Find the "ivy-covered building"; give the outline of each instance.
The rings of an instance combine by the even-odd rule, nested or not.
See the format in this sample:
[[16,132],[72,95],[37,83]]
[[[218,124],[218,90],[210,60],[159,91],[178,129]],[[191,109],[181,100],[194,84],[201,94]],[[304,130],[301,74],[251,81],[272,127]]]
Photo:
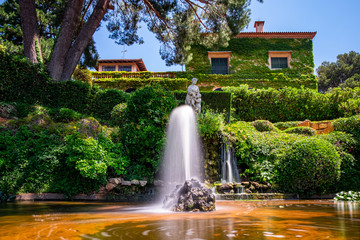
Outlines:
[[254,26],[257,32],[242,32],[230,40],[228,46],[211,49],[201,45],[192,46],[192,59],[186,66],[186,71],[201,74],[218,74],[227,75],[229,74],[235,77],[222,77],[225,79],[247,79],[251,86],[252,81],[256,83],[270,81],[298,81],[298,85],[303,83],[305,87],[316,88],[316,78],[314,74],[313,39],[317,32],[263,32],[265,21],[257,21]]

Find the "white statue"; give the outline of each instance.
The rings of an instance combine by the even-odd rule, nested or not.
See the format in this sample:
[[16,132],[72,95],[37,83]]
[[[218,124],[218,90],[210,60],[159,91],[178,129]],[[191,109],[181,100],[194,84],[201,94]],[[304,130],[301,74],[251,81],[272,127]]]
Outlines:
[[199,88],[195,85],[197,81],[196,77],[192,79],[192,84],[188,87],[187,92],[186,101],[185,99],[185,104],[190,105],[194,110],[196,114],[199,114],[201,111],[201,95],[199,91]]

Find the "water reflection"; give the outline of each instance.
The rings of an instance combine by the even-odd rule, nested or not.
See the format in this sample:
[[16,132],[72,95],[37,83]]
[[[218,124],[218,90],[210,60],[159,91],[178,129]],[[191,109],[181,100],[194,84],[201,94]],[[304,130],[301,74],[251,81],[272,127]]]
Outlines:
[[224,201],[217,204],[217,211],[209,213],[179,213],[159,212],[152,207],[146,207],[114,203],[110,204],[68,203],[43,203],[6,205],[4,209],[0,209],[0,239],[134,239],[138,240],[145,239],[181,239],[185,240],[216,239],[272,239],[279,238],[292,239],[296,238],[309,239],[359,239],[360,233],[360,205],[355,203],[346,203],[327,201],[283,201],[229,202]]

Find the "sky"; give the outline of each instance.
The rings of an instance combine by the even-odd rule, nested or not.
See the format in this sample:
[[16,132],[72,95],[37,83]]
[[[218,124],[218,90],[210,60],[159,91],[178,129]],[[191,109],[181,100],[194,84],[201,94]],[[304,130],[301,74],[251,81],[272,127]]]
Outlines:
[[[271,32],[318,32],[313,40],[314,57],[316,70],[324,61],[335,62],[337,55],[353,51],[360,52],[360,0],[264,0],[264,3],[260,3],[256,0],[252,0],[250,7],[251,11],[251,23],[242,31],[251,32],[255,31],[254,24],[255,21],[265,21],[264,31]],[[112,59],[123,58],[123,50],[126,49],[125,58],[142,58],[146,66],[149,71],[181,71],[183,67],[177,66],[167,67],[159,55],[160,44],[153,34],[143,29],[140,30],[140,34],[143,38],[145,43],[141,45],[127,46],[126,47],[115,44],[113,40],[108,38],[109,34],[104,26],[94,34],[96,45],[101,59]]]

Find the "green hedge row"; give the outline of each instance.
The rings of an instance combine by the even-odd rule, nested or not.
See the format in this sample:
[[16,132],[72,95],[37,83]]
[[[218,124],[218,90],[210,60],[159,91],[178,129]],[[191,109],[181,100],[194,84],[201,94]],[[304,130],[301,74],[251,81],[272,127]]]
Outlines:
[[199,87],[203,91],[210,91],[217,87],[232,86],[239,86],[243,84],[247,84],[252,88],[275,88],[277,89],[287,87],[301,88],[301,86],[315,90],[317,90],[317,80],[315,75],[311,74],[285,74],[281,72],[261,73],[241,73],[225,75],[217,74],[208,74],[185,72],[166,72],[162,73],[150,72],[138,72],[134,73],[122,72],[91,72],[94,78],[94,82],[104,88],[115,88],[125,90],[131,87],[136,88],[157,84],[159,84],[169,90],[186,90],[187,85],[189,85],[192,78],[197,78]]
[[232,107],[234,111],[231,116],[238,120],[251,121],[262,119],[274,122],[301,121],[308,119],[313,121],[328,120],[334,119],[342,117],[346,114],[342,108],[340,108],[341,103],[345,102],[349,99],[356,99],[360,98],[360,88],[341,90],[343,89],[336,88],[324,94],[319,93],[309,89],[303,88],[298,89],[294,88],[286,88],[277,90],[273,89],[251,89],[246,85],[238,87],[229,87],[224,90],[232,93]]
[[146,86],[154,86],[159,85],[166,89],[171,91],[176,90],[186,90],[188,85],[192,83],[188,79],[182,78],[149,78],[145,79],[139,78],[105,78],[103,79],[98,79],[93,81],[94,84],[98,85],[103,88],[108,89],[115,89],[126,90],[130,88],[136,88],[134,89],[142,88]]
[[[217,91],[205,92],[201,91],[201,96],[203,108],[207,109],[205,108],[211,109],[219,113],[225,113],[228,118],[230,113],[231,107],[231,93],[227,92]],[[187,93],[188,92],[182,91],[175,91],[174,94],[175,98],[181,103],[179,104],[184,104]]]
[[54,108],[58,108],[63,107],[72,109],[81,113],[88,114],[104,119],[109,119],[111,110],[115,105],[126,101],[127,94],[117,89],[103,90],[96,86],[92,86],[87,83],[75,81],[55,82],[50,78],[45,68],[40,64],[35,65],[24,59],[16,57],[0,52],[0,101],[5,102],[19,102],[29,104],[38,104]]

